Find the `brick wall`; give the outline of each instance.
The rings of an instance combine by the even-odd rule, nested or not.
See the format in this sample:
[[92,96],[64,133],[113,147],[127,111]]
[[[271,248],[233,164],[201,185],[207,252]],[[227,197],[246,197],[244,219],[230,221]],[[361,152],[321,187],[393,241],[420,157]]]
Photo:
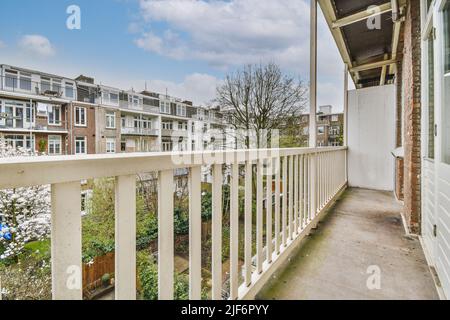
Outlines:
[[406,20],[404,25],[403,44],[403,59],[401,69],[401,77],[403,101],[403,123],[404,127],[403,140],[405,157],[404,162],[404,214],[411,232],[416,233],[420,233],[421,201],[421,54],[420,0],[410,0],[406,12]]

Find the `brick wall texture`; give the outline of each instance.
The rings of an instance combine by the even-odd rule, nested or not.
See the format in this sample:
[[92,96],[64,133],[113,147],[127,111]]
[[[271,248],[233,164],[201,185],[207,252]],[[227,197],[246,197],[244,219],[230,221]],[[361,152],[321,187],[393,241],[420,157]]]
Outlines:
[[401,65],[401,74],[403,114],[403,143],[405,156],[404,163],[404,214],[411,232],[416,233],[420,233],[421,203],[421,49],[420,0],[410,0],[408,4],[406,12],[406,20],[404,24],[403,35],[403,59]]

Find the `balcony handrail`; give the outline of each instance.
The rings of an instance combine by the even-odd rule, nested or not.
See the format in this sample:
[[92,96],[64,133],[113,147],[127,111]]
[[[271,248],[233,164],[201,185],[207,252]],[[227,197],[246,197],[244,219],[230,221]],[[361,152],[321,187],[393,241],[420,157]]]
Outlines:
[[[0,190],[39,185],[51,185],[52,208],[52,293],[54,299],[82,299],[82,288],[66,286],[68,277],[73,277],[73,270],[81,270],[81,180],[109,177],[115,177],[115,236],[115,299],[136,299],[136,174],[146,172],[158,172],[158,291],[160,299],[166,300],[174,298],[174,201],[173,197],[175,169],[189,169],[189,252],[190,256],[189,281],[189,297],[198,300],[201,296],[201,192],[202,166],[212,166],[212,299],[221,299],[223,290],[222,255],[222,197],[225,174],[230,176],[230,299],[252,299],[278,268],[282,265],[297,246],[321,220],[326,211],[347,185],[346,146],[317,148],[265,149],[158,153],[115,154],[64,156],[21,157],[0,159]],[[239,185],[243,181],[245,189],[244,279],[244,283],[239,284]],[[253,176],[256,182],[256,260],[252,255],[253,241]],[[276,164],[276,172],[264,173],[267,160]],[[239,178],[242,164],[245,168],[245,180]],[[223,164],[231,166],[224,173]],[[264,197],[267,204],[263,208]],[[252,267],[255,260],[256,270]]]
[[[161,171],[180,168],[188,168],[200,165],[199,161],[206,165],[211,164],[209,160],[213,158],[214,164],[228,164],[233,157],[239,162],[273,159],[276,152],[278,157],[332,152],[342,150],[347,150],[347,147],[321,147],[319,148],[300,148],[266,149],[220,150],[205,151],[167,152],[141,153],[109,154],[77,155],[46,156],[32,157],[18,157],[0,158],[0,167],[2,173],[0,177],[0,189],[8,189],[28,186],[41,185],[114,176],[126,175],[145,172]],[[182,156],[190,155],[198,161],[194,164],[176,164],[172,163],[173,156]],[[108,167],[113,165],[113,169]]]

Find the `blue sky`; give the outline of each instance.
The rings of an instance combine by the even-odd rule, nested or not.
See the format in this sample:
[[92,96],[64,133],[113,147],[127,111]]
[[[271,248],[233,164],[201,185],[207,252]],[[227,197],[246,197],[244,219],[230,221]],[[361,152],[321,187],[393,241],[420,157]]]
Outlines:
[[[149,89],[161,92],[168,90],[169,94],[192,100],[197,104],[204,103],[214,97],[215,87],[226,74],[245,64],[273,61],[281,65],[285,72],[300,77],[307,82],[309,77],[309,0],[230,0],[226,1],[186,0],[39,0],[0,0],[0,63],[16,65],[72,77],[82,74],[93,76],[99,82],[120,88],[142,90],[146,82]],[[319,104],[333,104],[336,110],[342,109],[343,64],[322,16],[319,20]],[[67,9],[72,4],[81,8],[81,30],[66,29]]]

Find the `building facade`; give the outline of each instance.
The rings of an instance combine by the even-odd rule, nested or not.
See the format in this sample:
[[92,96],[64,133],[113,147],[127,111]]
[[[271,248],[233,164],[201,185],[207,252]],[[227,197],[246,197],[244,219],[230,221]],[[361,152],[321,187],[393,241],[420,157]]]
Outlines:
[[[344,117],[343,113],[332,113],[332,106],[326,105],[328,106],[320,106],[316,121],[317,125],[317,146],[320,147],[339,146],[343,146],[343,135]],[[307,146],[308,139],[310,131],[309,128],[309,114],[305,114],[300,117],[299,127],[302,136],[301,141],[305,141],[305,146]]]
[[137,152],[159,152],[204,150],[224,148],[226,144],[220,136],[211,134],[215,129],[224,131],[227,127],[220,110],[197,106],[191,102],[148,91],[138,93],[131,90],[124,90],[94,83],[95,79],[84,75],[71,79],[38,71],[5,65],[0,65],[0,139],[13,146],[26,148],[41,154],[56,155],[95,154]]

